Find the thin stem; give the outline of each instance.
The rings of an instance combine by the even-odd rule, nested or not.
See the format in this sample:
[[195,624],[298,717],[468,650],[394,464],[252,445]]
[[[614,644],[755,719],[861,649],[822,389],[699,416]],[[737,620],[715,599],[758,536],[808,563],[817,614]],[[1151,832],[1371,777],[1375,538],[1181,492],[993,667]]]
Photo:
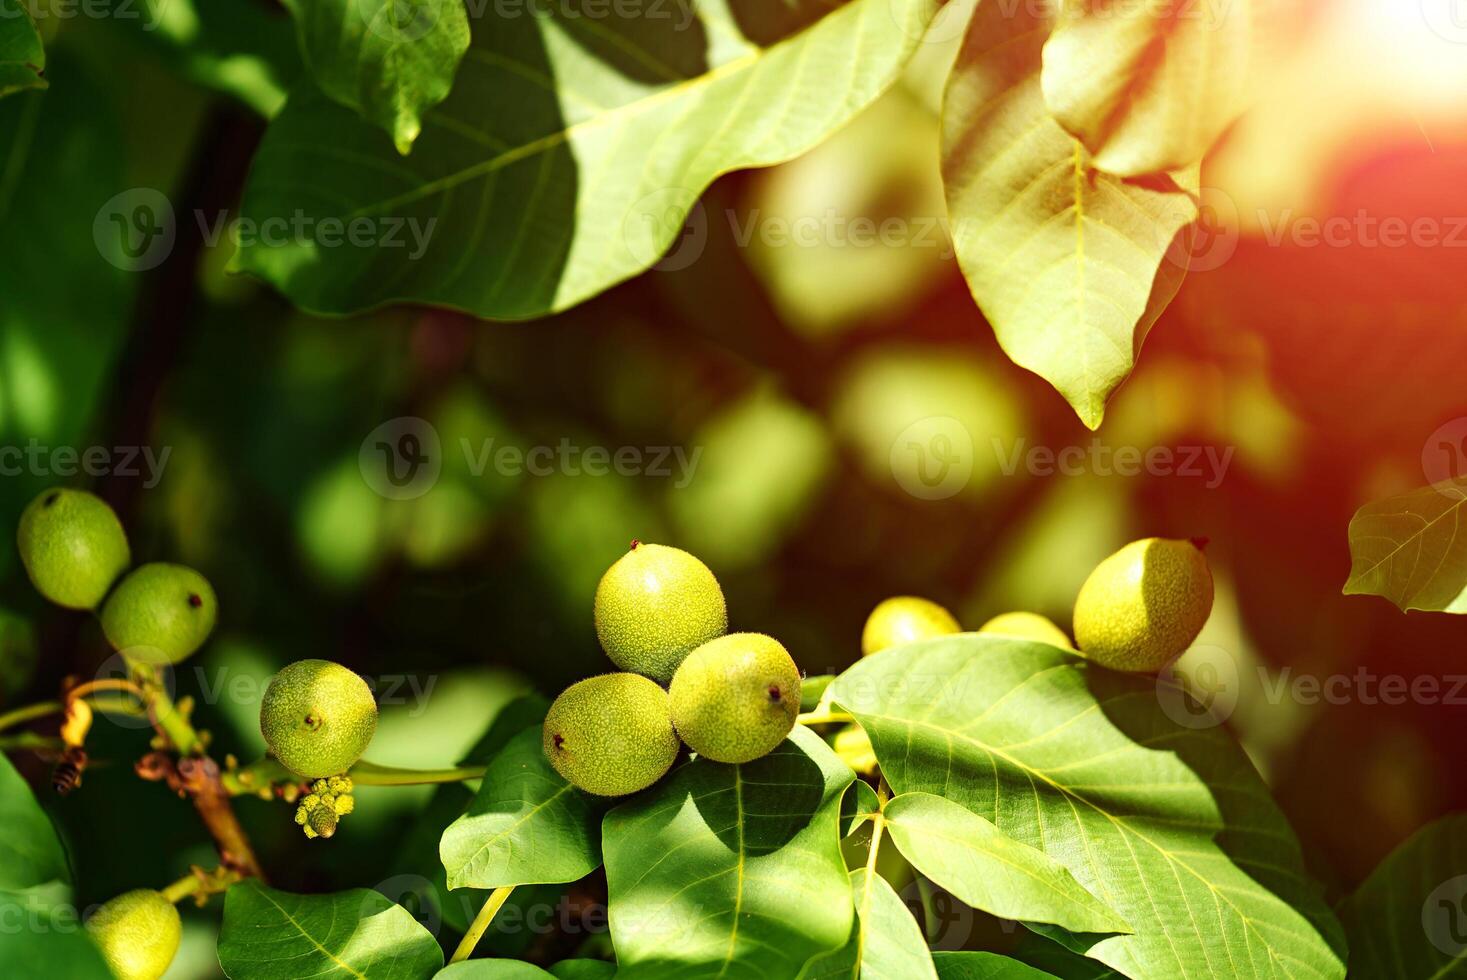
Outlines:
[[486,770],[485,766],[470,766],[433,770],[423,770],[388,767],[361,760],[345,774],[360,786],[401,786],[446,783],[482,778]]
[[140,695],[148,708],[149,716],[155,727],[172,745],[179,756],[201,755],[203,751],[203,741],[186,716],[173,701],[151,667],[134,664],[134,669],[142,680]]
[[815,725],[839,723],[851,723],[855,721],[854,717],[848,713],[816,710],[812,712],[798,715],[796,721],[800,724],[808,726]]
[[60,752],[66,748],[65,742],[60,738],[40,735],[32,732],[20,732],[13,735],[0,736],[0,751],[13,750],[53,751]]
[[113,678],[95,680],[78,685],[66,692],[68,699],[85,696],[94,692],[103,691],[122,691],[128,693],[141,700],[145,700],[144,690],[136,684],[129,680]]
[[193,865],[189,874],[160,890],[161,894],[171,903],[176,904],[185,898],[192,896],[202,906],[209,896],[227,891],[228,887],[243,878],[237,870],[222,866],[208,873],[199,866]]
[[494,890],[476,916],[450,960],[450,964],[467,960],[471,955],[495,916],[513,891],[514,886],[502,886]]
[[15,709],[11,711],[0,715],[0,730],[20,725],[51,714],[58,713],[63,710],[63,705],[58,701],[48,701]]

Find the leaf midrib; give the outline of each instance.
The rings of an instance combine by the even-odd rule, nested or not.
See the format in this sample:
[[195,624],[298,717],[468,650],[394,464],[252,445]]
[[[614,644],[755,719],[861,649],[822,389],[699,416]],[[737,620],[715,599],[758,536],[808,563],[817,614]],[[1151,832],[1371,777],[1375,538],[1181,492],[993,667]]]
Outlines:
[[852,9],[861,10],[861,3],[852,3],[836,9],[805,28],[781,39],[774,44],[741,56],[685,81],[656,91],[644,97],[624,104],[503,152],[497,156],[435,179],[414,189],[384,200],[363,205],[350,213],[347,218],[359,217],[384,209],[391,209],[435,195],[467,182],[568,142],[576,134],[618,122],[624,117],[638,115],[684,94],[733,76],[784,48],[800,42],[831,19],[843,16]]

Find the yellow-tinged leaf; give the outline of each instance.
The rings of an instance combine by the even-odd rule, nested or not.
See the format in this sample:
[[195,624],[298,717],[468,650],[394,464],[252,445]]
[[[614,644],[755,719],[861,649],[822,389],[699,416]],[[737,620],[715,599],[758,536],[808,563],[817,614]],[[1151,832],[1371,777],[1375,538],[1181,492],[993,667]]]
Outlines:
[[1049,111],[1064,128],[1084,142],[1099,169],[1122,176],[1135,176],[1183,168],[1199,161],[1240,111],[1249,56],[1251,21],[1250,0],[1154,0],[1142,3],[1121,3],[1114,0],[1064,0],[1043,54],[1042,88]]
[[1185,272],[1185,250],[1171,247],[1198,216],[1197,203],[1185,179],[1164,174],[1141,180],[1126,180],[1098,171],[1088,151],[1047,114],[1040,82],[1041,53],[1052,23],[1041,4],[980,3],[949,83],[943,119],[943,169],[957,255],[974,296],[1009,357],[1053,383],[1091,429],[1099,426],[1107,398],[1131,371],[1145,334],[1175,293]]

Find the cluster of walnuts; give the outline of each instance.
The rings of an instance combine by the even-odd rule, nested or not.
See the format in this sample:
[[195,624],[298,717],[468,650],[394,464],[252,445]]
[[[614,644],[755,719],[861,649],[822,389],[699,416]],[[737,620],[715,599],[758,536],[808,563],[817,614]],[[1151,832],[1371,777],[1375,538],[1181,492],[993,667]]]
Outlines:
[[726,633],[728,622],[725,598],[713,573],[695,556],[676,548],[633,541],[629,552],[612,565],[598,584],[594,605],[595,628],[606,655],[623,671],[588,678],[570,686],[552,703],[543,726],[543,746],[550,763],[569,783],[598,796],[622,796],[651,786],[670,769],[683,742],[702,757],[725,763],[746,763],[769,753],[784,740],[795,724],[801,702],[801,674],[787,650],[774,638],[758,633]]

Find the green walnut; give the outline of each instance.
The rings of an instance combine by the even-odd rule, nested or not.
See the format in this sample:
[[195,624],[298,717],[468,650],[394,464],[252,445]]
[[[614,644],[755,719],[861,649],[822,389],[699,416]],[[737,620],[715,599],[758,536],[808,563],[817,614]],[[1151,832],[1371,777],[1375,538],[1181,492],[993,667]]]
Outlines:
[[175,664],[193,654],[209,637],[217,620],[217,598],[208,580],[194,569],[175,564],[153,563],[143,565],[128,574],[107,599],[100,617],[103,630],[112,646],[134,660],[155,664]]
[[157,890],[139,889],[124,893],[103,904],[87,922],[87,928],[109,967],[118,980],[157,980],[164,975],[176,955],[181,939],[180,916],[172,903]]
[[598,584],[594,604],[595,625],[601,644],[612,661],[622,670],[638,673],[666,684],[689,651],[727,631],[727,612],[723,593],[712,571],[692,554],[673,547],[633,541],[630,551],[611,566]]
[[19,556],[32,582],[41,594],[56,604],[73,609],[94,609],[131,561],[129,546],[121,524],[113,510],[96,495],[76,490],[54,489],[41,493],[21,515],[17,538]]
[[571,784],[591,794],[610,797],[631,794],[652,785],[668,771],[677,756],[680,744],[671,724],[667,691],[648,678],[635,673],[614,673],[588,678],[570,686],[558,696],[548,711],[543,727],[543,750],[556,771]]
[[693,651],[678,669],[669,688],[673,723],[679,735],[699,755],[718,762],[743,763],[766,755],[782,742],[793,728],[799,711],[802,680],[798,669],[787,650],[772,637],[751,633],[735,633],[712,640]]
[[376,730],[377,708],[370,688],[362,678],[339,663],[309,658],[286,666],[273,677],[263,697],[260,715],[260,728],[272,754],[288,769],[301,776],[313,779],[343,774],[363,755]]
[[1000,614],[987,621],[979,628],[978,632],[1003,635],[1042,642],[1065,649],[1074,650],[1073,646],[1068,635],[1049,619],[1036,613],[1019,611]]
[[1087,658],[1114,670],[1150,673],[1160,671],[1189,647],[1209,617],[1213,601],[1213,581],[1199,541],[1149,538],[1132,542],[1101,562],[1083,584],[1074,608],[1074,631],[1079,650]]
[[866,621],[861,640],[863,656],[869,656],[887,648],[938,636],[961,633],[960,624],[947,609],[927,599],[909,596],[887,598],[877,605]]

